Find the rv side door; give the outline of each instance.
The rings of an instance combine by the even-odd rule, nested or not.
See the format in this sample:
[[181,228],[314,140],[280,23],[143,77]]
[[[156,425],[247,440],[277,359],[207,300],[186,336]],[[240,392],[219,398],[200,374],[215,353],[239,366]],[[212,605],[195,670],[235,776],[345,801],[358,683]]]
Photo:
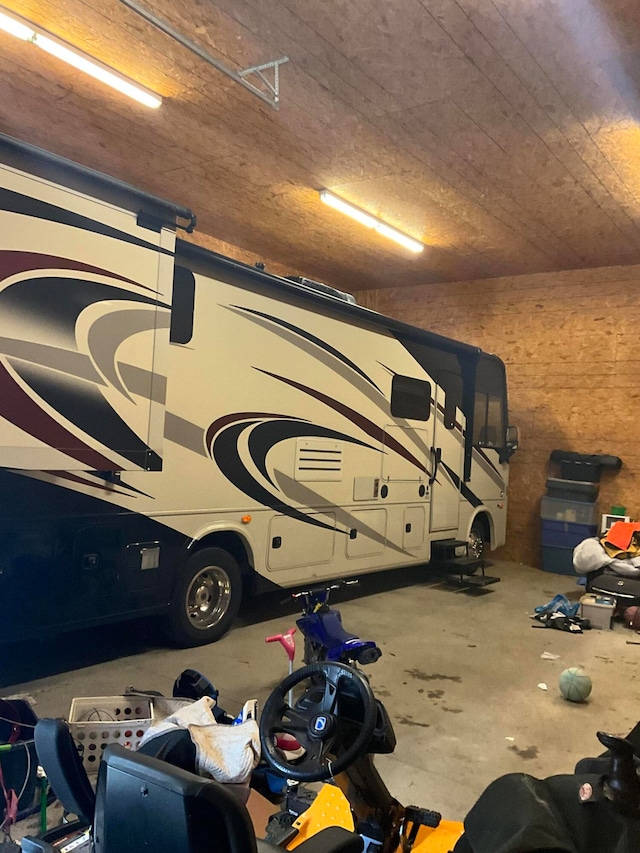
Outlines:
[[459,407],[462,399],[462,380],[460,375],[441,370],[436,376],[433,454],[439,461],[431,495],[431,517],[430,528],[432,532],[456,531],[459,523],[460,495],[460,484],[464,460],[464,428],[463,417]]

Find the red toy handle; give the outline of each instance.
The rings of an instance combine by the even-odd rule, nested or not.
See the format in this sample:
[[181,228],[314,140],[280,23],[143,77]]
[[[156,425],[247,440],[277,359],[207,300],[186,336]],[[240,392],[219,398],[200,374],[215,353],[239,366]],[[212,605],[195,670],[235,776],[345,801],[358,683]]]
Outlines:
[[293,635],[296,631],[297,627],[291,628],[283,634],[278,634],[265,638],[265,642],[269,643],[274,642],[279,642],[284,648],[290,662],[292,663],[295,657],[295,641]]

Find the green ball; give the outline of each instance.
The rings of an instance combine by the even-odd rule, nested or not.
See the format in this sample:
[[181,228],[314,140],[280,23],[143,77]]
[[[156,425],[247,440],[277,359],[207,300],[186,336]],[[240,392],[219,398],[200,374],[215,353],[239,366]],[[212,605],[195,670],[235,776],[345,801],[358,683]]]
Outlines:
[[571,667],[562,671],[559,681],[559,688],[564,698],[569,701],[574,702],[582,702],[586,700],[592,691],[592,683],[591,679],[584,671],[581,667]]

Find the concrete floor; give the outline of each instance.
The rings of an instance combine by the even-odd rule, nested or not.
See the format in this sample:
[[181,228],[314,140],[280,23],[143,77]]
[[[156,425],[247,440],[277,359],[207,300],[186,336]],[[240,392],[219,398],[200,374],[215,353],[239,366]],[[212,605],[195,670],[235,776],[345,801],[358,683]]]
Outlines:
[[[357,590],[335,597],[346,627],[366,638],[376,639],[384,656],[367,670],[375,693],[386,703],[399,741],[394,755],[377,757],[377,764],[386,783],[398,800],[439,810],[448,818],[461,819],[487,784],[502,773],[522,771],[541,776],[571,771],[577,759],[601,751],[594,735],[598,728],[625,735],[640,717],[640,646],[625,644],[634,635],[620,623],[612,630],[574,635],[551,630],[532,630],[528,613],[560,591],[575,599],[582,593],[573,578],[549,574],[515,563],[497,563],[494,571],[503,581],[480,594],[466,594],[434,582],[427,568],[365,577]],[[168,650],[153,621],[78,632],[49,642],[22,644],[4,650],[0,679],[0,696],[26,692],[35,698],[38,717],[67,715],[72,697],[120,694],[128,685],[170,693],[174,679],[187,666],[203,671],[220,690],[220,705],[235,713],[247,698],[256,696],[261,703],[286,673],[286,658],[280,646],[265,644],[264,637],[293,626],[297,608],[290,603],[280,604],[284,595],[270,595],[245,608],[237,627],[218,644],[191,650]],[[583,664],[593,679],[594,690],[588,703],[580,705],[565,702],[556,687],[563,668]],[[540,659],[544,650],[561,656],[556,662]],[[547,682],[547,693],[536,685]]]

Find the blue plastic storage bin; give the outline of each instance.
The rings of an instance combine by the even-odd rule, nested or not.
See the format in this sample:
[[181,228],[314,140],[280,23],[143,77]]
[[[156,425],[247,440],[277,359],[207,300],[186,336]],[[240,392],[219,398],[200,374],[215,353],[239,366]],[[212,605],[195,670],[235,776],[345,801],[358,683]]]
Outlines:
[[563,548],[574,548],[581,542],[586,539],[597,535],[597,525],[581,524],[561,521],[557,521],[546,519],[542,519],[542,542],[543,546],[547,546]]
[[547,572],[555,573],[577,577],[573,567],[573,548],[558,547],[542,545],[542,569]]

